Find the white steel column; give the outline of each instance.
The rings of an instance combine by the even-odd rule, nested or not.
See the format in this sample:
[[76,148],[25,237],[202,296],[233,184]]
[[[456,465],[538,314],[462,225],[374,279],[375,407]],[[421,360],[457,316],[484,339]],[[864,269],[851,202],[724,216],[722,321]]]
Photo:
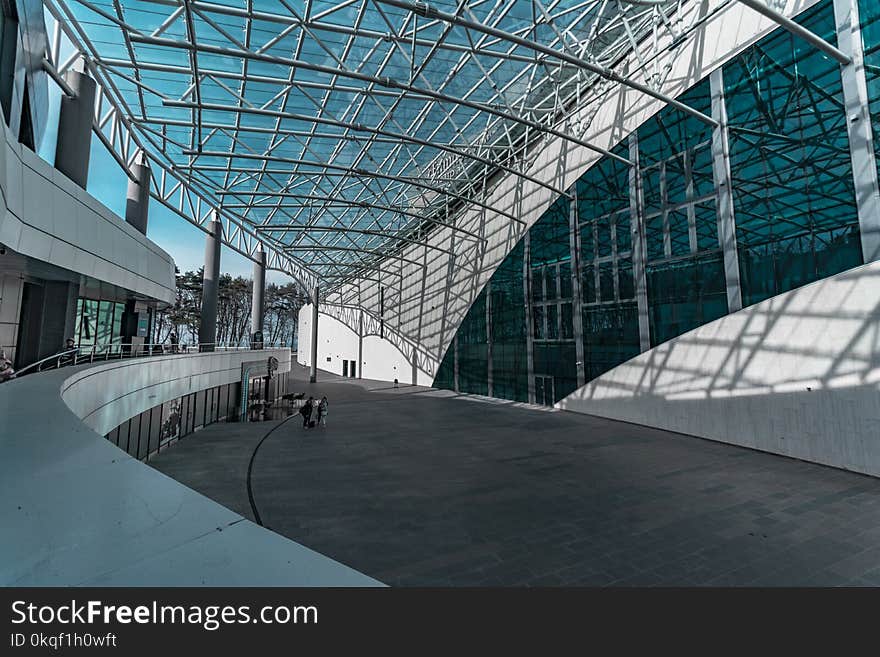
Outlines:
[[736,312],[743,307],[737,246],[735,218],[729,150],[728,122],[724,94],[723,70],[717,67],[710,76],[712,111],[713,117],[719,122],[719,126],[713,129],[712,144],[713,168],[714,181],[717,194],[717,226],[719,242],[722,250],[727,293],[728,313]]
[[874,146],[864,62],[864,56],[857,0],[835,0],[834,6],[839,48],[851,59],[850,63],[841,66],[842,83],[857,205],[863,258],[866,263],[880,258],[880,190]]
[[485,288],[486,298],[486,314],[485,318],[487,341],[487,395],[493,397],[493,350],[492,327],[493,326],[492,313],[491,278],[487,283]]
[[534,354],[532,324],[531,291],[530,242],[530,232],[527,230],[523,239],[524,243],[523,276],[524,311],[525,316],[526,342],[527,370],[527,381],[528,399],[529,403],[535,403],[536,397],[535,393],[534,370]]
[[570,191],[571,197],[569,218],[570,222],[569,240],[570,244],[570,255],[572,286],[572,311],[573,333],[575,344],[577,379],[578,389],[585,384],[585,368],[584,364],[585,358],[583,335],[582,301],[580,279],[579,234],[578,208],[577,193],[577,185],[575,182]]
[[312,316],[310,354],[310,383],[315,383],[317,378],[318,341],[319,305],[320,291],[318,285],[313,289],[312,308]]
[[645,242],[644,209],[641,178],[639,167],[639,155],[638,136],[636,130],[630,134],[628,141],[630,160],[633,164],[629,170],[629,181],[633,271],[639,323],[640,349],[643,353],[651,348],[649,316],[646,275],[646,264],[647,252]]

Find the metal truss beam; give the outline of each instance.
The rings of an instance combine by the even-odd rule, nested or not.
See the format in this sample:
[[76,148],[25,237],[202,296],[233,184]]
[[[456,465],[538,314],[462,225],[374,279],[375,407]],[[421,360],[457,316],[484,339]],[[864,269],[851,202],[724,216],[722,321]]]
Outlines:
[[[493,115],[525,125],[533,129],[573,143],[629,165],[630,163],[627,159],[579,138],[562,132],[553,128],[522,116],[509,113],[487,105],[397,81],[389,77],[378,77],[345,69],[300,60],[266,55],[247,50],[237,49],[202,43],[192,43],[171,39],[150,37],[132,34],[131,41],[138,43],[180,49],[188,51],[192,50],[222,56],[237,57],[286,66],[296,69],[308,70],[333,76],[339,76],[357,80],[370,84],[376,84],[389,88],[428,97],[434,100],[463,106],[484,113]],[[695,115],[713,125],[712,119],[678,102],[690,114]],[[651,96],[656,93],[644,87]],[[677,102],[670,99],[671,105]],[[660,93],[662,99],[667,98]]]
[[[237,152],[233,153],[218,151],[185,151],[184,155],[196,157],[212,157],[236,159],[245,159],[275,162],[300,166],[312,166],[330,169],[365,177],[382,179],[404,183],[422,188],[442,196],[450,196],[498,214],[522,225],[522,220],[511,214],[469,197],[428,183],[421,179],[415,178],[405,178],[394,174],[349,167],[326,162],[322,162],[283,157],[266,154],[258,154]],[[316,175],[320,172],[312,172]]]
[[765,4],[762,0],[736,0],[740,3],[770,19],[778,25],[808,43],[835,60],[842,65],[847,65],[851,63],[851,58],[840,50],[809,30]]
[[494,27],[466,19],[454,14],[443,12],[425,3],[402,0],[375,0],[379,2],[410,11],[415,14],[443,21],[504,40],[591,72],[612,82],[618,83],[663,102],[714,127],[718,124],[714,119],[666,95],[638,82],[622,76],[611,70],[565,52],[559,51],[542,44]]
[[[469,152],[460,148],[419,138],[411,135],[374,127],[359,123],[348,123],[325,117],[278,111],[260,108],[203,103],[199,106],[204,110],[213,111],[226,111],[236,113],[251,114],[325,125],[382,136],[401,142],[406,142],[440,150],[457,156],[479,162],[489,167],[495,167],[515,176],[520,177],[561,196],[568,196],[567,192],[559,189],[537,178],[508,166],[502,162],[487,159],[474,152]],[[199,104],[185,101],[163,100],[164,106],[195,109]],[[277,134],[283,134],[283,130],[278,130]]]

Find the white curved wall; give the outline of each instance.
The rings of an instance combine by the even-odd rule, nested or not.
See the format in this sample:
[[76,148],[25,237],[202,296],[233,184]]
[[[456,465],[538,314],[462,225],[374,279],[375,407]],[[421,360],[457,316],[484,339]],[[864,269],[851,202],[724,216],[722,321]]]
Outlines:
[[[258,360],[271,351],[151,357],[128,362],[80,366],[31,375],[0,385],[0,414],[4,424],[0,436],[0,529],[0,586],[88,585],[103,586],[374,586],[381,583],[253,523],[129,456],[81,421],[80,413],[94,425],[125,420],[125,414],[152,406],[164,397],[237,379],[241,360]],[[95,413],[109,404],[114,412]]]
[[61,394],[64,401],[84,423],[99,434],[104,435],[126,420],[161,403],[179,398],[188,394],[241,380],[242,363],[274,357],[279,361],[278,374],[290,371],[291,354],[289,349],[267,349],[258,351],[242,350],[222,351],[207,353],[169,355],[142,359],[113,361],[78,372],[65,381]]
[[[323,312],[319,312],[317,368],[339,375],[343,375],[343,360],[358,361],[360,352],[362,357],[358,366],[358,377],[386,381],[397,379],[403,383],[430,386],[433,380],[433,374],[427,372],[412,351],[408,354],[387,339],[366,332],[362,340],[358,337],[361,322],[357,322],[357,329]],[[300,308],[297,360],[301,365],[310,366],[311,350],[311,322],[312,304]]]
[[602,375],[557,404],[559,408],[652,426],[880,476],[880,263],[875,262],[822,280],[749,307],[698,328],[642,354]]

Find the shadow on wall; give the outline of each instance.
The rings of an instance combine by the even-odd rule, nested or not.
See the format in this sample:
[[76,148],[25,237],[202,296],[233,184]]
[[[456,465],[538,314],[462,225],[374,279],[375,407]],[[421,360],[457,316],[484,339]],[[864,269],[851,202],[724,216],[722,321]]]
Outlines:
[[559,408],[652,426],[880,476],[880,263],[871,263],[780,295],[710,323],[644,353],[602,375],[559,402]]

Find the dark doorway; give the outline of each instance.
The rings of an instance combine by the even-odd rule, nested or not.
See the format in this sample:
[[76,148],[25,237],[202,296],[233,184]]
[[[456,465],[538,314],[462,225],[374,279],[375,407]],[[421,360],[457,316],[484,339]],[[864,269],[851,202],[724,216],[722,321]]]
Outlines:
[[25,281],[23,285],[20,317],[15,361],[14,365],[15,369],[20,369],[35,362],[39,359],[42,312],[44,300],[44,290],[43,286]]

